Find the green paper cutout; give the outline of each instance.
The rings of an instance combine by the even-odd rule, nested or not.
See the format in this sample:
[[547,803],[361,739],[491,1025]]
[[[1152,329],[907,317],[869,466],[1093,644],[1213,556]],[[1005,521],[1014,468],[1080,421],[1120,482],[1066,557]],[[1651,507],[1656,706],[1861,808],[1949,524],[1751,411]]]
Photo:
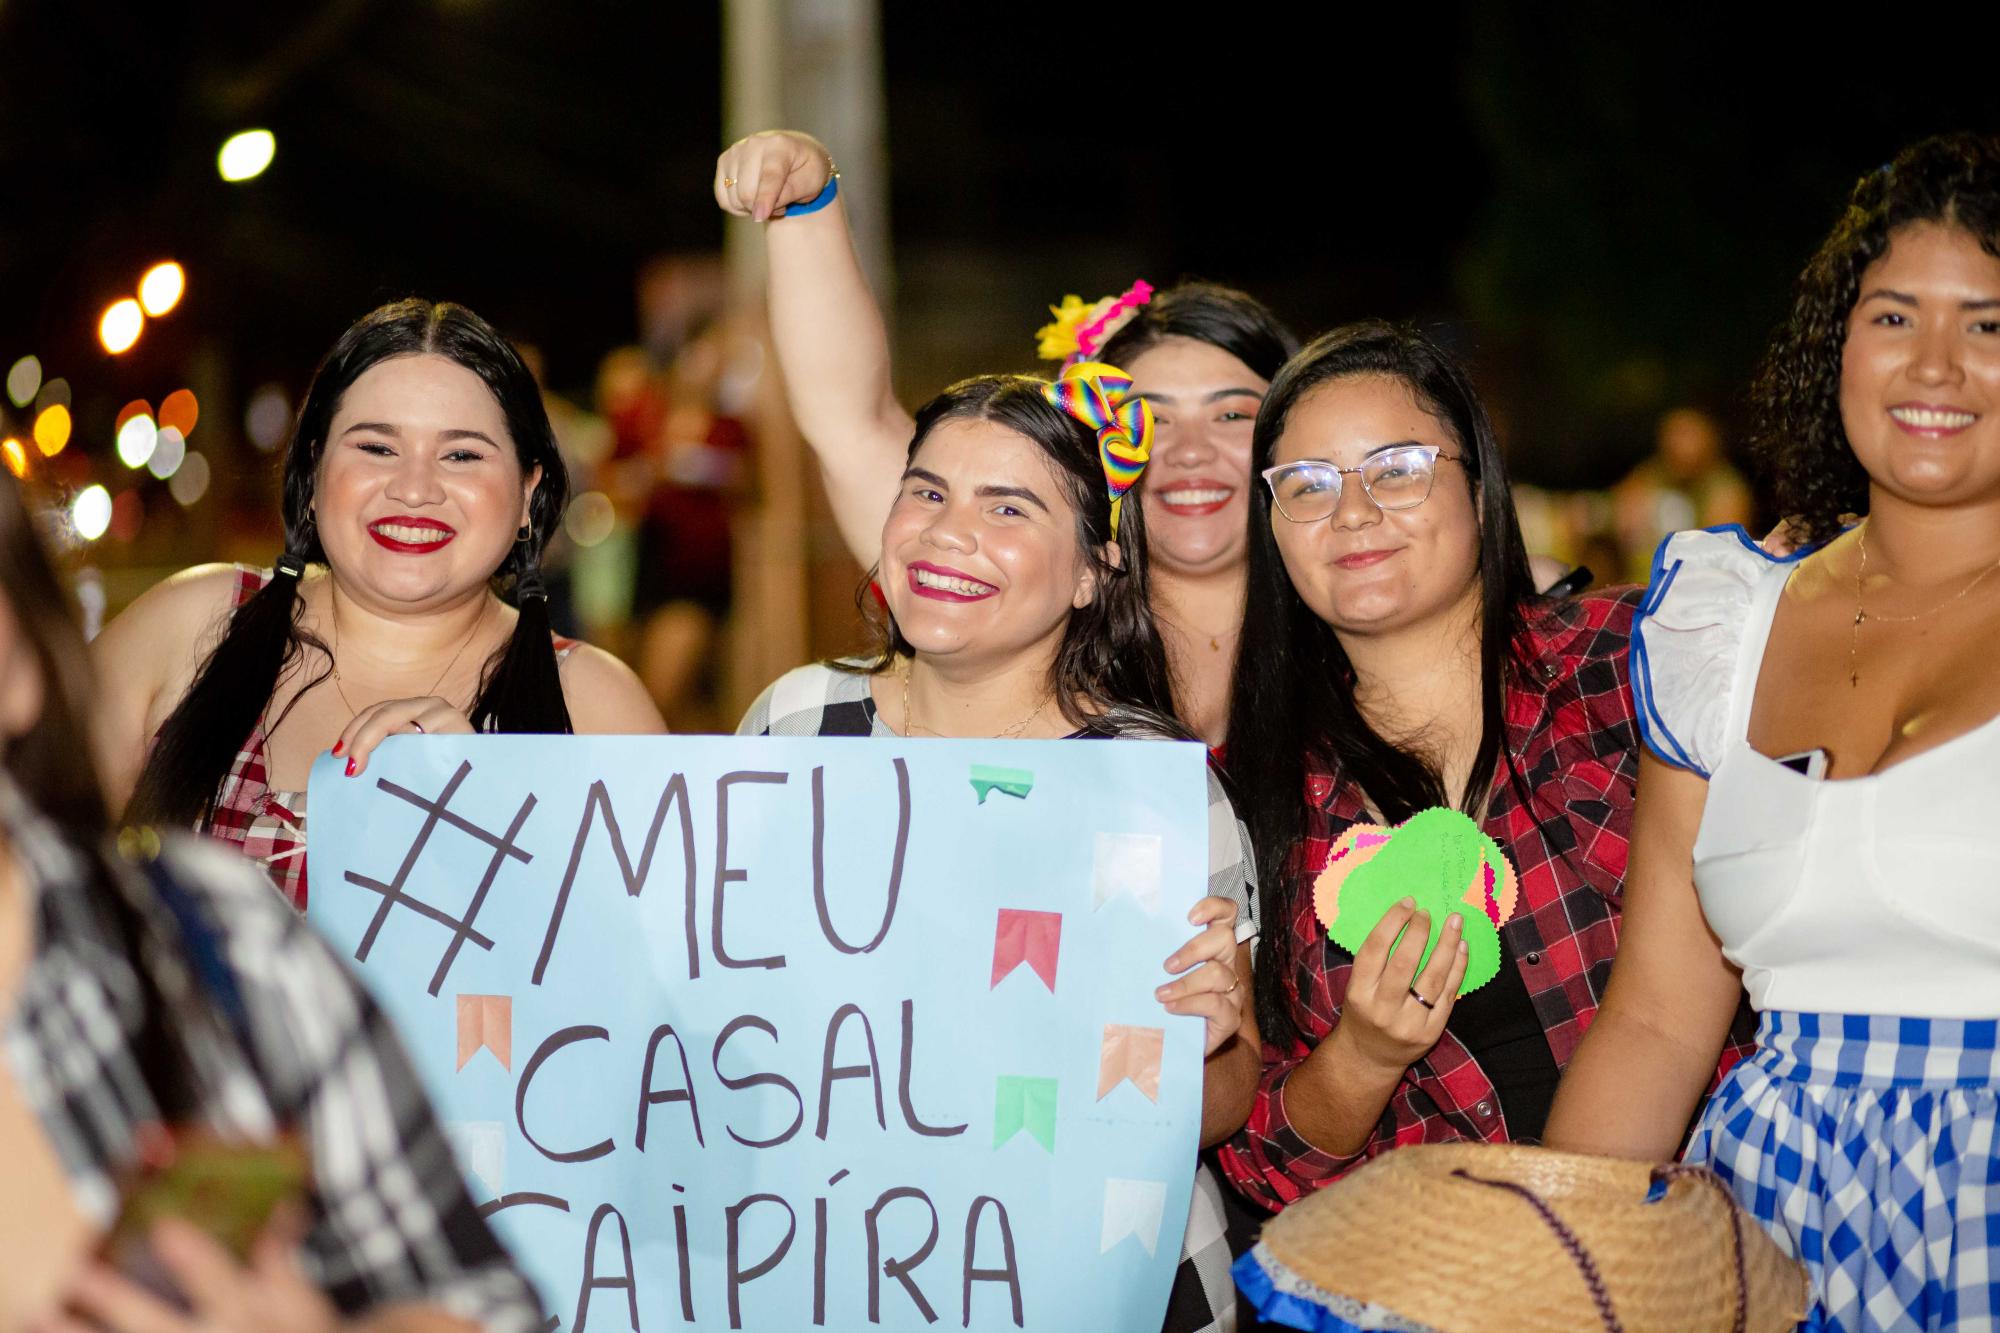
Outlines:
[[970,782],[980,804],[984,804],[988,795],[995,790],[1024,800],[1033,789],[1034,778],[1031,770],[1006,768],[984,765],[972,765]]
[[1497,976],[1500,959],[1499,931],[1483,910],[1464,900],[1484,864],[1491,867],[1496,878],[1504,877],[1505,863],[1500,849],[1469,817],[1453,809],[1440,807],[1422,811],[1392,830],[1388,842],[1346,876],[1338,891],[1338,912],[1328,937],[1354,955],[1385,914],[1407,896],[1430,915],[1429,935],[1417,968],[1420,974],[1441,937],[1447,915],[1457,911],[1462,917],[1462,937],[1468,948],[1467,966],[1458,994],[1465,995]]
[[996,1081],[995,1128],[993,1146],[999,1148],[1024,1129],[1050,1153],[1054,1154],[1058,1080],[1054,1078],[1011,1075],[1001,1075]]

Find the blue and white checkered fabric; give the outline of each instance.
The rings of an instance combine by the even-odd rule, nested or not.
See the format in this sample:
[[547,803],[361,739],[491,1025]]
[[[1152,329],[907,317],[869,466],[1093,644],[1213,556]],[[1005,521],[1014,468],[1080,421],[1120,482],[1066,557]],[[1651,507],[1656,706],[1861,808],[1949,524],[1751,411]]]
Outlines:
[[1817,1306],[1804,1328],[1848,1330],[1930,1330],[1988,1328],[2000,1321],[2000,1164],[1995,1138],[2000,1079],[1995,1020],[1946,1020],[1770,1011],[1762,1015],[1757,1053],[1734,1069],[1704,1109],[1685,1158],[1712,1168],[1786,1249],[1809,1268]]

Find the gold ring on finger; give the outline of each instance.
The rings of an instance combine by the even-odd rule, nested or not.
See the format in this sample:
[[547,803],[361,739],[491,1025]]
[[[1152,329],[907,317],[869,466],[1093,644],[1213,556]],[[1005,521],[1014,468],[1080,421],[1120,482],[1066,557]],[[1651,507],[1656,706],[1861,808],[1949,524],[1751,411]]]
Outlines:
[[723,181],[724,188],[732,188],[737,184],[736,179],[724,176]]

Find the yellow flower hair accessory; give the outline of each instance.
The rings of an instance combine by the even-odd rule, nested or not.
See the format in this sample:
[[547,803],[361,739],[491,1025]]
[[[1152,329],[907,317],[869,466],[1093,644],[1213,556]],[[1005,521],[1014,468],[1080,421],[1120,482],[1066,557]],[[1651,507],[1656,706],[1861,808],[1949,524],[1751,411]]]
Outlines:
[[1150,283],[1140,280],[1124,293],[1105,297],[1088,306],[1075,294],[1065,295],[1060,305],[1048,307],[1055,320],[1037,330],[1037,354],[1042,359],[1062,362],[1065,370],[1073,365],[1090,361],[1105,343],[1149,302],[1155,290]]
[[1155,422],[1149,404],[1133,392],[1131,378],[1118,368],[1101,362],[1080,362],[1065,368],[1060,379],[1044,386],[1043,393],[1051,403],[1095,430],[1110,503],[1111,539],[1117,539],[1123,497],[1140,478],[1149,460]]

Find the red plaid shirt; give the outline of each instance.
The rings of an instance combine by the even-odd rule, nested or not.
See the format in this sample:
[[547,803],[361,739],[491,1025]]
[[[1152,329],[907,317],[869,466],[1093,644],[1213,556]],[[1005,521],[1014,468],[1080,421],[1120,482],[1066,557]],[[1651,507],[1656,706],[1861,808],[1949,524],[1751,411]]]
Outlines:
[[[1616,948],[1638,762],[1627,658],[1631,627],[1642,589],[1626,589],[1557,603],[1526,632],[1525,655],[1533,669],[1510,683],[1504,694],[1506,745],[1528,789],[1537,795],[1535,818],[1520,805],[1503,763],[1495,777],[1484,829],[1506,851],[1518,874],[1521,907],[1503,930],[1558,1067],[1566,1067],[1602,998]],[[1294,863],[1301,886],[1290,921],[1266,920],[1264,930],[1291,932],[1293,968],[1283,979],[1293,1022],[1303,1037],[1283,1050],[1267,1042],[1263,1075],[1247,1126],[1218,1150],[1225,1174],[1241,1193],[1274,1211],[1396,1145],[1453,1140],[1506,1141],[1510,1138],[1494,1083],[1448,1027],[1435,1048],[1408,1068],[1373,1135],[1360,1151],[1344,1157],[1321,1151],[1303,1139],[1286,1114],[1283,1094],[1293,1070],[1337,1025],[1353,960],[1330,941],[1314,914],[1310,884],[1325,867],[1332,842],[1351,824],[1367,818],[1360,785],[1341,773],[1308,772],[1309,833]],[[1740,1032],[1723,1058],[1725,1068],[1741,1054]]]

